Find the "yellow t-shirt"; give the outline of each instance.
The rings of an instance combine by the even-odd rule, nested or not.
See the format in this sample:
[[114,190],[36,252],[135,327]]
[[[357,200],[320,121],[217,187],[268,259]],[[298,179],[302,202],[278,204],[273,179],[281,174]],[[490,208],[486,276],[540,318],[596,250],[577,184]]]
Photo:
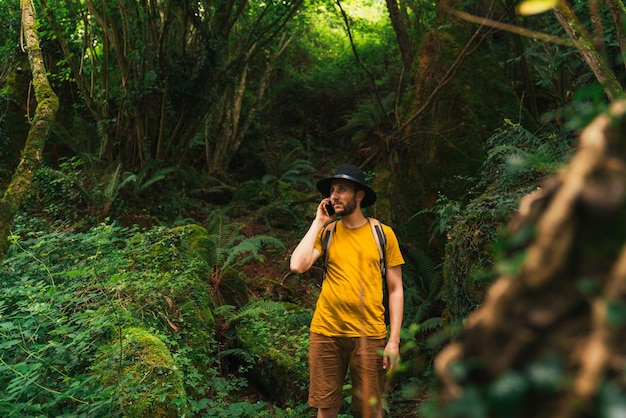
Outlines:
[[[327,270],[310,328],[312,332],[328,336],[386,338],[387,330],[384,319],[383,288],[380,267],[380,258],[373,232],[369,223],[357,228],[347,228],[339,221],[336,226],[333,237],[328,249],[328,263]],[[396,235],[390,227],[383,225],[386,241],[385,247],[387,269],[404,264],[404,260],[400,251]],[[315,244],[315,248],[322,253],[321,233]]]

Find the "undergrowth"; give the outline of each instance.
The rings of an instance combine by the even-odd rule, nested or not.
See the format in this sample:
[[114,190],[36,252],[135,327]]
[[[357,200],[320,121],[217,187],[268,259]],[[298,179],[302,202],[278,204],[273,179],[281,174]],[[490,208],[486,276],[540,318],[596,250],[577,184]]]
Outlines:
[[428,213],[435,216],[431,232],[433,237],[445,237],[446,243],[443,267],[444,285],[443,296],[449,317],[453,320],[461,320],[481,303],[484,293],[496,277],[494,267],[494,247],[501,238],[503,228],[517,209],[521,197],[538,188],[545,177],[557,171],[567,160],[572,152],[570,138],[553,135],[541,139],[519,125],[508,122],[505,126],[494,134],[486,143],[487,158],[483,164],[482,171],[478,179],[467,179],[470,186],[465,201],[452,200],[441,193],[436,205],[418,214]]
[[[172,230],[160,226],[143,232],[136,227],[123,227],[115,223],[103,222],[83,232],[65,228],[42,228],[47,223],[18,217],[11,239],[12,244],[0,272],[0,284],[3,294],[0,307],[0,417],[65,416],[113,417],[118,416],[262,416],[269,413],[266,402],[255,403],[233,397],[249,384],[242,376],[221,373],[212,311],[214,307],[209,290],[212,267],[192,249],[184,229]],[[275,407],[273,412],[296,417],[303,406],[294,405],[283,410]],[[149,407],[139,412],[135,408],[147,396],[151,399]],[[37,233],[31,227],[36,224],[40,226]],[[176,380],[184,384],[176,390]],[[151,363],[155,355],[162,360]]]

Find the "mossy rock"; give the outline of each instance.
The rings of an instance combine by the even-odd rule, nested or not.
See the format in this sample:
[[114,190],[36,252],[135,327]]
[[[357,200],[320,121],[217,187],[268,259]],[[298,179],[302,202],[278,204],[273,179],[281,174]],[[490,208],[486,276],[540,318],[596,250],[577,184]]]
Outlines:
[[[115,290],[124,295],[127,310],[132,313],[133,318],[143,318],[143,326],[155,328],[175,342],[178,350],[184,350],[192,365],[200,375],[204,376],[214,363],[212,353],[216,346],[216,324],[213,312],[214,305],[210,297],[209,264],[204,261],[211,251],[211,241],[206,230],[198,225],[187,225],[172,229],[156,227],[147,232],[139,233],[130,240],[129,251],[133,266],[133,274],[121,275]],[[136,271],[141,272],[139,280]]]
[[[154,266],[156,271],[145,271],[146,282],[130,286],[136,288],[136,296],[144,307],[151,305],[158,307],[159,312],[166,312],[170,321],[170,327],[177,332],[187,329],[196,333],[200,333],[203,345],[214,336],[215,320],[212,311],[213,305],[209,296],[210,291],[208,277],[211,267],[209,260],[215,251],[213,242],[205,228],[198,225],[190,224],[169,230],[164,229],[155,233],[161,235],[151,249],[150,257],[155,263],[141,265],[144,269]],[[139,234],[140,239],[146,234]]]
[[[206,230],[198,225],[192,224],[170,229],[153,228],[149,233],[139,233],[132,239],[129,246],[134,255],[135,268],[145,270],[140,284],[133,277],[130,283],[124,283],[124,291],[131,292],[132,298],[145,307],[156,306],[159,312],[170,312],[168,318],[177,326],[191,323],[193,329],[211,330],[212,336],[215,324],[209,292],[208,275],[211,269],[209,262],[210,255],[214,253],[214,245]],[[149,254],[143,254],[147,250]]]
[[156,336],[144,329],[137,327],[131,327],[124,330],[120,338],[111,345],[102,347],[97,356],[96,362],[92,368],[93,372],[106,388],[117,388],[113,393],[118,395],[117,404],[124,412],[125,416],[140,418],[178,417],[184,414],[186,407],[184,403],[174,404],[174,400],[185,399],[186,395],[182,376],[166,345]]
[[306,401],[308,390],[308,327],[311,317],[310,310],[286,303],[262,301],[250,303],[241,309],[238,314],[239,321],[236,325],[236,331],[238,343],[243,350],[251,355],[255,362],[252,368],[252,380],[257,383],[259,390],[279,404],[283,405],[291,401],[302,402]]
[[215,257],[215,245],[205,228],[195,224],[172,228],[173,232],[180,234],[185,243],[182,247],[186,250],[180,256],[186,259],[185,263],[190,261],[197,263],[200,267],[196,274],[181,275],[172,277],[172,283],[183,281],[183,285],[174,287],[179,290],[171,295],[172,313],[177,315],[170,319],[175,323],[169,326],[179,326],[175,331],[179,332],[186,348],[190,349],[190,356],[199,372],[204,374],[211,366],[211,352],[215,345],[215,327],[216,323],[213,313],[214,302],[211,298],[211,290],[207,275],[208,271],[204,267],[211,268],[211,257]]
[[210,267],[214,264],[215,254],[215,243],[211,239],[206,229],[199,225],[195,224],[190,224],[182,226],[176,227],[171,230],[177,233],[181,234],[187,245],[187,255],[195,259],[200,262],[208,263]]

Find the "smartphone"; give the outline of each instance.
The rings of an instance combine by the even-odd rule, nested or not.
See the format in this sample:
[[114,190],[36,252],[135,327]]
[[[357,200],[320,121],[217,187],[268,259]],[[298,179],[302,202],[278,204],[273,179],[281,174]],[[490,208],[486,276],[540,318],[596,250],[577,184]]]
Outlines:
[[332,216],[336,213],[335,212],[334,208],[331,202],[328,202],[325,206],[327,214],[330,216]]

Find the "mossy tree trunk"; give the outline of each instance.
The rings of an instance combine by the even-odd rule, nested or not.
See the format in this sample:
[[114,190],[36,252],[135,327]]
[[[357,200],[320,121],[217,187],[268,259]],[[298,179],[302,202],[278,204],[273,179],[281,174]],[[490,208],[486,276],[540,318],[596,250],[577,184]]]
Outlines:
[[52,124],[59,106],[57,97],[53,91],[46,76],[46,70],[39,44],[39,36],[37,32],[35,11],[31,0],[21,0],[23,33],[26,44],[26,48],[32,72],[33,84],[37,106],[29,133],[24,147],[21,154],[21,160],[0,202],[0,258],[4,255],[9,245],[8,240],[10,229],[16,213],[32,185],[34,174],[42,159],[42,152]]
[[[525,197],[521,202],[518,215],[510,224],[511,243],[518,239],[516,246],[511,248],[509,259],[501,263],[503,274],[491,287],[483,304],[466,319],[464,328],[454,342],[442,350],[434,364],[442,383],[439,393],[441,416],[451,416],[450,411],[461,404],[479,406],[486,412],[482,416],[554,418],[603,416],[603,412],[617,406],[622,413],[626,396],[626,380],[623,373],[626,343],[622,337],[626,329],[626,155],[624,140],[626,125],[626,100],[613,103],[609,113],[598,116],[582,133],[578,150],[565,171],[549,180],[541,190]],[[529,237],[524,245],[519,245],[521,237]],[[453,371],[465,370],[461,375]]]
[[[594,45],[598,43],[601,48],[604,44],[600,32],[595,40],[586,30],[567,2],[561,0],[558,6],[553,10],[555,15],[585,61],[594,74],[596,78],[605,88],[606,93],[609,99],[613,100],[621,96],[624,91],[618,79],[600,50]],[[616,20],[616,32],[621,42],[622,35],[624,31],[620,26],[620,22]],[[610,5],[613,3],[613,8],[616,8],[614,2],[606,2]],[[595,16],[595,20],[599,20],[599,16]],[[624,46],[620,41],[620,46],[625,47]]]

